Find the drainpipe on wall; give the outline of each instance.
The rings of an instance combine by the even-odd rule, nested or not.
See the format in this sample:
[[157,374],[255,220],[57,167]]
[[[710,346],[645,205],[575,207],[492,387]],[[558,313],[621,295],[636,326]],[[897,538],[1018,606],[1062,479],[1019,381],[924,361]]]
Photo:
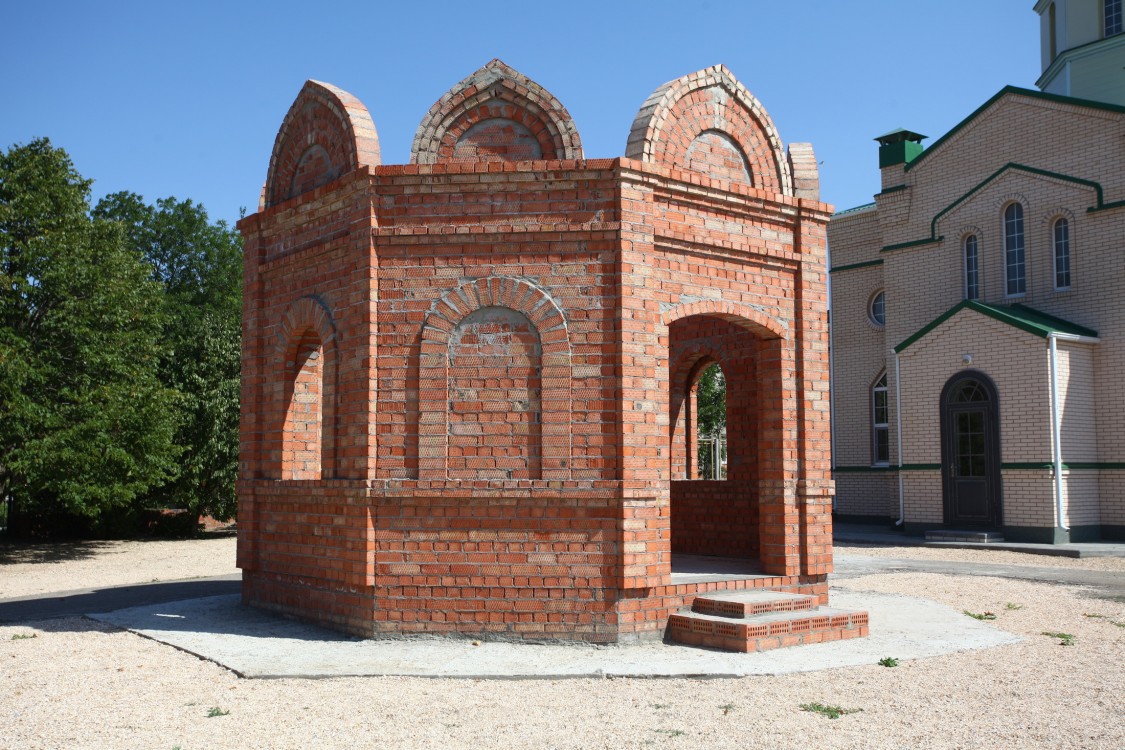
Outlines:
[[903,451],[900,386],[901,382],[898,352],[894,352],[895,372],[895,394],[896,430],[898,469],[897,473],[899,516],[895,524],[895,528],[902,528],[904,524],[904,490],[902,473],[903,461]]
[[[829,387],[830,422],[830,464],[833,478],[835,478],[836,462],[836,440],[835,405],[834,364],[835,350],[833,344],[833,327],[829,316],[829,364],[830,368]],[[832,511],[835,512],[837,505],[836,492],[832,494]],[[831,290],[829,286],[829,305],[831,308]]]
[[1051,424],[1052,432],[1054,474],[1054,488],[1057,522],[1057,528],[1064,531],[1069,531],[1069,527],[1064,524],[1063,519],[1062,457],[1061,446],[1060,405],[1058,381],[1057,348],[1057,336],[1053,332],[1048,334],[1050,375]]

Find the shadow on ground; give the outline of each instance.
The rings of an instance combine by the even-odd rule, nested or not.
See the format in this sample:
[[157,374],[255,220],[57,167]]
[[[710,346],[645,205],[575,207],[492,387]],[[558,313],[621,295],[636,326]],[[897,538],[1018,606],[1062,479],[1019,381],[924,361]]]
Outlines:
[[22,622],[79,616],[95,612],[107,612],[119,609],[213,596],[239,594],[241,585],[241,573],[217,578],[163,582],[56,593],[46,597],[31,597],[4,601],[0,601],[0,622]]

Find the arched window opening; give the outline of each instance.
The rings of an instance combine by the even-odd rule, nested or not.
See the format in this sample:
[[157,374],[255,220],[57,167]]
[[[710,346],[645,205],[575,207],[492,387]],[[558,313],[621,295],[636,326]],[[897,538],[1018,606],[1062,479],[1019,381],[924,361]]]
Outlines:
[[879,290],[869,300],[868,312],[870,321],[877,326],[882,328],[885,324],[885,295],[883,291]]
[[964,267],[964,298],[968,300],[975,300],[980,298],[979,259],[979,243],[976,235],[968,235],[964,240],[963,245]]
[[1004,210],[1004,234],[1006,281],[1006,296],[1023,296],[1026,292],[1026,275],[1023,208],[1020,203],[1012,203]]
[[1060,218],[1053,225],[1054,267],[1055,271],[1055,289],[1060,290],[1070,289],[1071,284],[1071,267],[1069,225],[1068,219]]
[[696,478],[710,480],[725,480],[727,476],[727,444],[726,379],[720,366],[714,363],[702,369],[694,387],[696,406],[696,447],[698,474]]
[[293,359],[286,363],[288,378],[288,402],[283,433],[282,460],[282,479],[317,480],[322,478],[324,376],[323,347],[318,337],[310,331],[300,338],[293,350]]
[[877,466],[884,465],[889,465],[889,419],[887,375],[885,371],[872,387],[871,392],[872,446],[872,464]]

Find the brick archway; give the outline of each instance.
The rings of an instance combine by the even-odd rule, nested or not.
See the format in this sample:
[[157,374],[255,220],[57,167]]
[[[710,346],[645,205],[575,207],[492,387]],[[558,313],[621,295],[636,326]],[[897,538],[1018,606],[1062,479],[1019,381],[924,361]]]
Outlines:
[[270,474],[283,479],[323,479],[335,476],[335,428],[337,385],[337,353],[336,328],[328,307],[317,297],[305,296],[291,304],[279,324],[274,349],[274,377],[271,403],[276,404],[271,419],[274,448],[270,453],[272,457]]
[[705,368],[712,364],[717,364],[722,368],[719,352],[710,346],[694,346],[679,353],[671,363],[669,368],[670,410],[669,428],[671,469],[670,476],[672,481],[687,480],[696,478],[697,458],[697,426],[698,414],[695,388],[700,375]]
[[[796,442],[786,429],[786,415],[793,411],[792,361],[785,326],[761,310],[725,301],[701,301],[675,306],[661,316],[668,330],[669,462],[672,549],[673,553],[725,556],[757,560],[765,572],[786,573],[785,542],[770,524],[785,513],[793,493],[784,480],[788,456],[795,451]],[[686,437],[691,426],[685,412],[692,411],[691,376],[711,360],[722,366],[726,380],[728,427],[728,460],[726,480],[694,480],[688,473],[691,462],[685,452],[693,447]]]
[[572,475],[570,420],[572,403],[572,356],[566,317],[562,310],[544,290],[522,279],[494,276],[467,283],[447,293],[433,305],[423,322],[419,363],[419,480],[445,480],[449,478],[449,380],[451,336],[461,322],[475,312],[489,308],[504,308],[523,315],[534,327],[541,345],[541,467],[539,479],[569,479]]

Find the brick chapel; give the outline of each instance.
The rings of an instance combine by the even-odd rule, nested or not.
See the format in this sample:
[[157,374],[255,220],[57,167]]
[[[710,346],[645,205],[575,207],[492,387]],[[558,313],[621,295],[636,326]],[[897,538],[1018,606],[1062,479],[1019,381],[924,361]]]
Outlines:
[[[567,108],[538,84],[495,59],[442,95],[421,120],[407,165],[382,165],[375,123],[358,99],[332,86],[309,80],[298,94],[277,135],[258,212],[238,223],[245,239],[239,562],[245,603],[366,637],[411,634],[611,642],[670,634],[690,643],[719,646],[723,629],[674,618],[706,593],[772,592],[826,605],[831,558],[830,426],[825,240],[830,207],[820,202],[816,161],[809,144],[783,145],[766,110],[724,66],[711,67],[660,86],[639,108],[622,158],[588,160]],[[693,389],[701,371],[716,362],[726,374],[729,454],[726,480],[697,479]],[[803,638],[751,627],[749,649],[796,644]],[[864,634],[867,615],[853,612],[822,639]]]

